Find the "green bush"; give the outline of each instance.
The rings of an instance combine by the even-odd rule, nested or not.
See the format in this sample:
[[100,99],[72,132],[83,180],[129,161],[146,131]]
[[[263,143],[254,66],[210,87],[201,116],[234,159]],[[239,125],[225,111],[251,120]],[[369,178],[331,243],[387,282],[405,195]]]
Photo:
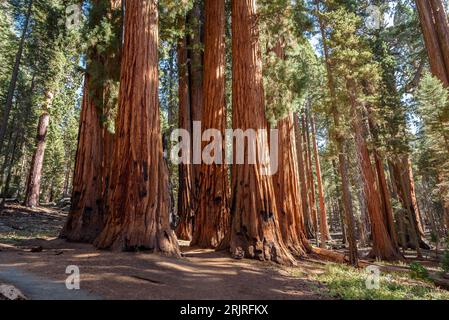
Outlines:
[[410,276],[414,279],[428,280],[429,278],[429,273],[427,269],[418,262],[412,262],[409,267],[410,269]]

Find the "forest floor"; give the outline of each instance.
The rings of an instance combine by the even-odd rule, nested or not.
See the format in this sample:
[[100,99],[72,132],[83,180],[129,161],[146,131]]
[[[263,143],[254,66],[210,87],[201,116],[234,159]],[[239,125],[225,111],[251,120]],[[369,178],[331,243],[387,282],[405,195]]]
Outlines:
[[[57,237],[66,217],[66,211],[53,207],[43,207],[29,210],[17,204],[8,204],[0,214],[0,284],[4,283],[16,286],[30,299],[216,299],[240,300],[245,299],[333,299],[337,298],[350,299],[369,299],[384,298],[389,299],[416,298],[449,299],[449,292],[438,289],[428,282],[410,279],[407,264],[386,265],[378,264],[384,274],[382,290],[367,290],[365,283],[368,275],[365,271],[326,262],[315,257],[299,260],[296,267],[281,267],[275,264],[249,260],[233,260],[226,253],[188,247],[188,242],[179,241],[185,257],[179,259],[169,258],[156,254],[100,251],[87,244],[69,243]],[[81,290],[66,290],[65,283],[68,276],[66,268],[73,265],[80,267]],[[430,260],[425,262],[428,269],[439,267]]]

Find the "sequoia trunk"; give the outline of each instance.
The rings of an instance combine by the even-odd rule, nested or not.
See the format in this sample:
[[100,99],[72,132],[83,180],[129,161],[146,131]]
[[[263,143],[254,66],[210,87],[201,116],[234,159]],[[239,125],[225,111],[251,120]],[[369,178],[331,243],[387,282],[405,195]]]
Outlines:
[[170,225],[169,208],[168,171],[163,158],[162,141],[158,103],[158,6],[156,0],[127,0],[124,25],[124,40],[120,87],[119,107],[111,175],[110,190],[106,207],[108,218],[104,229],[94,243],[99,248],[108,248],[126,250],[144,249],[176,256],[180,255],[177,239]]
[[102,230],[104,223],[104,203],[102,195],[102,163],[103,147],[102,143],[103,139],[99,113],[99,108],[94,104],[94,100],[89,93],[89,86],[90,78],[87,74],[85,79],[81,111],[78,144],[73,182],[71,202],[71,206],[68,219],[62,231],[60,236],[70,241],[81,242],[93,242]]
[[[192,237],[194,213],[193,177],[192,155],[189,150],[189,155],[183,155],[187,159],[189,163],[180,163],[178,168],[179,172],[178,208],[179,221],[176,232],[177,236],[181,239],[190,241]],[[179,110],[178,124],[180,128],[186,130],[192,137],[192,126],[191,107],[189,91],[189,74],[187,66],[188,57],[187,54],[187,45],[186,40],[183,36],[178,42],[177,54],[178,62],[178,88]],[[189,141],[191,146],[191,141]]]
[[283,239],[290,252],[296,256],[303,256],[312,250],[306,236],[299,187],[300,185],[296,150],[294,128],[294,117],[292,112],[286,117],[278,122],[279,141],[278,145],[279,163],[279,168],[274,177],[274,181],[276,193],[276,198],[278,202],[279,222]]
[[222,139],[225,135],[226,124],[225,77],[225,1],[205,0],[205,7],[206,18],[205,31],[204,74],[204,100],[202,114],[202,130],[214,129],[220,131],[221,137],[212,137],[214,146],[212,158],[216,158],[214,163],[206,163],[203,158],[200,174],[200,187],[199,200],[194,233],[192,244],[197,246],[214,248],[219,245],[229,231],[230,222],[229,209],[229,199],[227,167],[224,162],[225,146]]
[[416,0],[416,5],[419,15],[420,22],[423,35],[432,73],[436,77],[441,80],[446,87],[449,86],[449,78],[447,70],[442,52],[441,47],[437,34],[432,11],[432,8],[430,4],[431,1],[439,1],[437,0]]
[[[294,258],[288,251],[282,239],[279,226],[277,208],[272,178],[263,171],[270,168],[262,164],[259,157],[255,164],[251,163],[246,159],[240,164],[236,164],[234,152],[234,163],[232,169],[232,201],[231,208],[232,224],[230,238],[230,249],[232,254],[236,259],[245,257],[262,260],[269,260],[281,263],[290,264],[294,263]],[[250,144],[259,148],[258,155],[268,154],[267,119],[266,121],[262,76],[262,61],[257,22],[256,0],[241,0],[232,2],[232,28],[233,72],[232,86],[233,96],[233,130],[239,130],[253,129],[258,131],[254,139],[243,146],[239,144],[238,148],[244,148],[244,156],[248,156]]]

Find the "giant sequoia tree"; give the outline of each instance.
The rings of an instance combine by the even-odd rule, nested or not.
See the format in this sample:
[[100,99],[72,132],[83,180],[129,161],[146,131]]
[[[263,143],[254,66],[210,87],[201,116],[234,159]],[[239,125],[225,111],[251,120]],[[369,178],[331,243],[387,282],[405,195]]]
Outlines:
[[146,249],[170,255],[180,255],[176,237],[170,225],[169,216],[169,201],[167,168],[163,159],[159,109],[158,104],[158,10],[156,0],[128,0],[126,4],[124,23],[124,39],[119,99],[119,108],[111,172],[111,183],[106,208],[108,218],[104,229],[94,244],[99,248],[112,248],[126,250]]
[[[113,32],[109,39],[96,38],[93,42],[96,46],[89,48],[87,72],[86,72],[81,110],[78,144],[73,181],[71,205],[68,219],[60,235],[71,241],[93,242],[100,233],[104,225],[105,200],[109,186],[109,174],[112,155],[113,134],[108,130],[108,113],[114,108],[114,104],[112,84],[119,74],[119,41],[121,34],[121,23],[120,0],[112,0],[108,2],[95,2],[91,9],[89,24],[93,30],[101,25],[106,29],[110,28]],[[104,44],[100,48],[99,43]]]
[[[179,163],[179,170],[178,210],[179,221],[176,232],[179,238],[185,240],[191,240],[193,228],[194,206],[193,184],[194,182],[193,169],[191,164],[192,160],[192,155],[190,151],[189,154],[183,156],[188,159],[188,163]],[[178,122],[179,128],[186,130],[191,136],[192,132],[192,117],[189,87],[188,54],[186,37],[184,36],[178,40],[177,48],[178,70],[178,101],[179,105]],[[184,18],[182,20],[184,25]]]
[[[250,164],[247,157],[242,165],[234,163],[232,170],[232,196],[231,209],[232,223],[230,237],[230,249],[233,256],[275,261],[281,263],[291,263],[293,258],[286,248],[281,235],[278,218],[276,199],[271,176],[263,175],[263,163]],[[260,133],[255,140],[257,144],[264,147],[263,153],[267,154],[267,122],[264,107],[264,99],[262,77],[262,62],[261,51],[258,39],[259,35],[257,23],[256,0],[242,0],[232,2],[232,22],[233,76],[232,80],[233,102],[233,128],[242,130],[257,129]],[[248,147],[246,143],[244,155],[248,156]]]
[[[229,231],[230,218],[229,213],[229,196],[227,167],[224,162],[225,146],[219,137],[214,136],[210,138],[219,140],[211,142],[217,146],[210,155],[217,160],[212,163],[205,163],[203,159],[199,176],[200,180],[200,191],[198,199],[198,209],[196,213],[196,220],[192,244],[207,247],[217,247]],[[225,5],[224,1],[206,0],[205,5],[206,22],[205,27],[205,40],[203,94],[204,100],[202,114],[202,128],[204,132],[209,129],[220,130],[221,138],[225,136],[226,120],[225,89]]]

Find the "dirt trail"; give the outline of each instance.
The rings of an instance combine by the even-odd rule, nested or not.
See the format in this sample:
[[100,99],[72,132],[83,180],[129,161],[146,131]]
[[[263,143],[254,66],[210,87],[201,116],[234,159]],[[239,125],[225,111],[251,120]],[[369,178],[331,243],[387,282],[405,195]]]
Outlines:
[[[181,259],[168,258],[156,254],[140,253],[98,251],[90,245],[69,243],[54,237],[61,226],[61,212],[47,208],[40,214],[37,210],[32,213],[33,219],[32,226],[22,221],[19,240],[15,239],[13,235],[0,231],[0,278],[2,270],[13,270],[63,285],[68,275],[65,273],[67,265],[77,265],[81,273],[81,289],[94,296],[109,299],[229,299],[233,300],[250,299],[328,299],[321,293],[325,288],[310,277],[311,273],[320,271],[320,266],[312,262],[302,261],[294,269],[280,268],[276,265],[253,261],[232,259],[225,253],[183,247],[185,257]],[[0,225],[5,229],[9,228],[7,221],[16,221],[13,216],[20,207],[16,207],[8,213],[0,215]],[[41,215],[46,222],[49,230],[38,230],[41,239],[35,239],[32,235]],[[32,247],[39,252],[30,252]],[[41,235],[48,231],[47,236]],[[28,238],[27,231],[31,234]]]

